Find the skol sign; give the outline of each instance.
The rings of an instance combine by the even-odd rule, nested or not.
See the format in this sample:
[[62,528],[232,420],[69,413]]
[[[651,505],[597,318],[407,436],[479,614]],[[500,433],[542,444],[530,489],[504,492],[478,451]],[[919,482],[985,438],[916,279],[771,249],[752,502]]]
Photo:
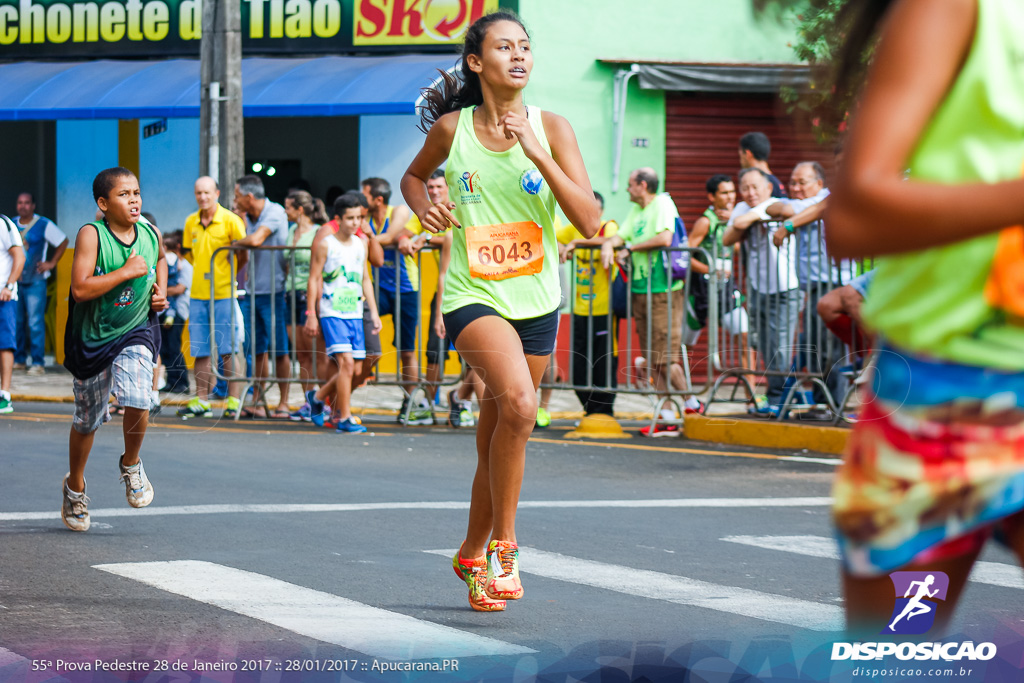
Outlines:
[[456,43],[462,38],[470,25],[487,12],[498,9],[498,0],[356,0],[353,37],[353,46],[411,45],[432,45]]

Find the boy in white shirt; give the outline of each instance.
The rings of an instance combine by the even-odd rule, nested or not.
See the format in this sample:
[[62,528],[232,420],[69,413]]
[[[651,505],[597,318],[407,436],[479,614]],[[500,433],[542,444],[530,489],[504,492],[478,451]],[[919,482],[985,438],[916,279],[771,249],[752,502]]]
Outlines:
[[16,325],[18,301],[18,289],[17,285],[25,260],[25,255],[20,231],[8,217],[0,214],[0,414],[13,413],[13,404],[9,393],[16,345]]
[[334,408],[339,415],[335,433],[363,433],[367,429],[352,419],[350,404],[353,377],[360,373],[366,350],[363,326],[363,306],[369,306],[374,334],[380,333],[381,324],[376,305],[363,242],[354,235],[362,220],[362,208],[356,199],[342,195],[337,202],[339,230],[323,237],[312,252],[307,293],[308,306],[305,333],[313,338],[322,326],[327,355],[333,356],[339,367],[338,373],[318,390],[308,390],[306,398],[310,405],[312,421],[320,427],[324,421],[324,400],[334,392]]

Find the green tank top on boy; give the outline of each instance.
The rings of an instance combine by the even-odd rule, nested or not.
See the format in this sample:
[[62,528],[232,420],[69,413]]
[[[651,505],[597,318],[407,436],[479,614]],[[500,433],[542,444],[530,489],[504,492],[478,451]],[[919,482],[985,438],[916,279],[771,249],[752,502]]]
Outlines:
[[[862,310],[867,321],[895,346],[942,360],[1013,371],[1024,370],[1024,323],[985,297],[1000,236],[995,233],[947,245],[878,259],[878,268]],[[1024,83],[1021,79],[1020,36],[1024,34],[1024,6],[1015,0],[979,0],[976,30],[971,50],[952,88],[928,124],[908,162],[910,179],[946,184],[995,183],[1021,178],[1024,158]]]
[[[534,163],[528,159],[518,143],[502,153],[489,150],[477,139],[473,124],[473,106],[461,110],[446,169],[446,180],[451,190],[451,200],[456,206],[454,214],[463,229],[454,228],[450,267],[447,274],[442,309],[446,313],[473,303],[488,305],[505,318],[514,320],[532,318],[550,313],[558,307],[560,296],[557,243],[554,230],[555,198]],[[550,152],[539,108],[527,107],[528,120],[542,147]]]
[[98,246],[94,275],[98,276],[113,272],[122,267],[133,252],[143,258],[148,268],[146,275],[122,283],[95,299],[75,304],[71,323],[86,346],[98,347],[122,336],[146,321],[151,308],[151,292],[156,279],[156,266],[159,256],[159,245],[155,231],[147,223],[140,221],[135,225],[136,236],[131,244],[122,243],[110,230],[102,220],[91,224],[97,230]]

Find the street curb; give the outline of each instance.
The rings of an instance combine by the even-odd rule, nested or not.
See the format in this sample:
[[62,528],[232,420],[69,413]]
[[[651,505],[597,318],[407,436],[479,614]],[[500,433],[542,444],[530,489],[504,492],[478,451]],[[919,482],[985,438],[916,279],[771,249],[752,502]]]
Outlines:
[[48,396],[12,393],[11,398],[12,402],[56,403],[74,403],[74,396]]
[[[11,393],[12,402],[51,403],[74,403],[74,396],[53,396]],[[357,405],[353,405],[351,410],[360,414],[379,415],[397,415],[397,410],[374,408],[363,408]],[[552,420],[573,420],[580,419],[583,415],[582,411],[556,411],[551,413]],[[650,419],[650,413],[630,412],[615,413],[618,420],[641,421]],[[164,398],[160,404],[164,406],[176,406],[180,407],[186,405],[189,399],[170,399]],[[210,404],[218,407],[222,406],[224,400],[213,400]],[[292,408],[297,409],[298,405]]]
[[684,433],[687,438],[704,441],[778,449],[806,449],[810,451],[840,455],[844,453],[850,430],[839,427],[783,423],[773,420],[753,420],[740,417],[718,416],[706,416],[690,414],[684,417]]

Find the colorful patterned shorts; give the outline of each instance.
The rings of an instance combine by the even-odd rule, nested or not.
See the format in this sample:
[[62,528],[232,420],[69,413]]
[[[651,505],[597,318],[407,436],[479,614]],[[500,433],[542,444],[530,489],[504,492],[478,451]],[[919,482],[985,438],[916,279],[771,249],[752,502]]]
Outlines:
[[[1024,510],[1024,393],[1024,373],[1005,373],[927,361],[888,349],[881,354],[871,390],[867,390],[862,414],[852,433],[846,456],[834,482],[834,521],[845,568],[851,575],[870,576],[885,574],[913,562],[927,562],[976,550],[987,539],[996,523]],[[982,419],[946,419],[951,407],[981,416],[1001,415],[995,426]]]

